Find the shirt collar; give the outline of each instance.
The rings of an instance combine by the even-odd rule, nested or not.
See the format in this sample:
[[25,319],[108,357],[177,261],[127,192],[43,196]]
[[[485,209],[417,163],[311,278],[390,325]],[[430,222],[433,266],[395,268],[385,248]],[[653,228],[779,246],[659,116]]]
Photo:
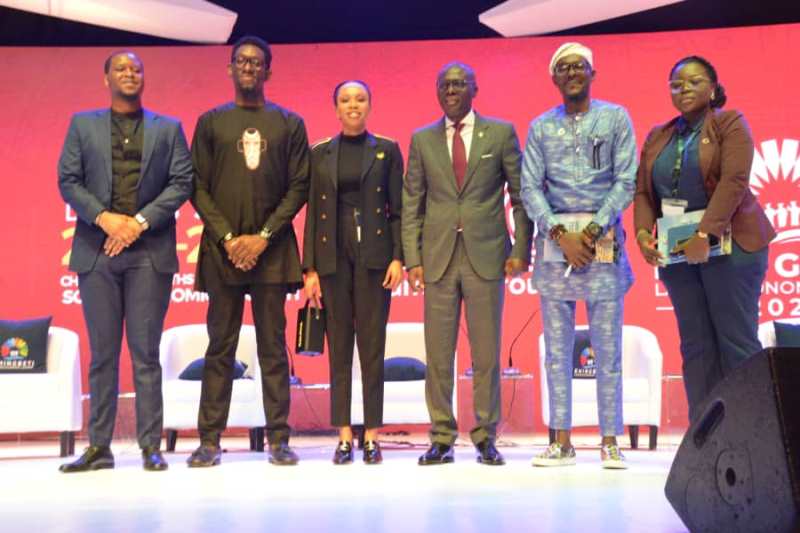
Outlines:
[[687,121],[681,116],[678,120],[676,124],[676,128],[677,132],[681,135],[686,135],[697,132],[702,128],[705,118],[704,116],[695,122],[695,124],[691,124]]
[[[475,119],[475,114],[473,109],[470,109],[469,113],[460,121],[464,126],[474,127]],[[446,129],[454,127],[455,122],[450,119],[445,115],[445,125]]]

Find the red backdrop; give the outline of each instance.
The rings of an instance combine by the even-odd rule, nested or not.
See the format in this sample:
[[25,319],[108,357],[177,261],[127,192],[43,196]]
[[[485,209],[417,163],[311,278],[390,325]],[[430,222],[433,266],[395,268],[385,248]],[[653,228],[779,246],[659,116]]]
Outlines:
[[[666,85],[669,70],[678,57],[700,54],[713,61],[729,94],[729,107],[742,109],[752,128],[757,150],[752,185],[782,235],[770,251],[770,266],[762,302],[762,321],[800,315],[800,162],[798,156],[800,106],[792,93],[800,83],[800,63],[793,53],[800,24],[754,28],[580,38],[593,49],[597,74],[592,96],[624,104],[632,116],[639,146],[650,128],[674,115]],[[77,292],[77,278],[66,269],[74,218],[59,196],[56,184],[56,164],[70,116],[75,111],[107,106],[110,99],[102,82],[102,63],[111,50],[107,48],[0,48],[0,103],[0,180],[3,200],[0,239],[0,319],[54,315],[54,324],[80,332],[84,379],[90,354]],[[267,87],[268,97],[304,116],[311,141],[338,132],[330,94],[336,82],[350,78],[364,79],[372,86],[373,104],[369,130],[397,138],[405,151],[412,130],[441,116],[435,95],[435,75],[442,64],[457,58],[475,67],[479,89],[474,105],[480,113],[512,120],[523,144],[531,119],[560,101],[546,71],[550,55],[565,37],[457,41],[273,46],[273,76]],[[230,47],[137,48],[146,68],[145,106],[181,119],[190,140],[198,114],[233,97],[232,83],[225,73]],[[665,356],[664,373],[680,373],[680,359],[675,321],[662,286],[631,244],[629,249],[637,279],[626,300],[625,323],[639,325],[656,332]],[[538,370],[537,340],[542,328],[539,316],[523,327],[539,306],[528,276],[507,286],[502,352],[505,365],[512,339],[520,335],[514,349],[514,363],[524,371]],[[206,306],[202,295],[191,292],[200,228],[189,203],[181,207],[177,230],[181,271],[175,278],[166,327],[204,321]],[[408,294],[406,286],[392,301],[392,321],[422,321],[422,298]],[[327,382],[327,359],[295,358],[297,372],[306,383]],[[131,390],[130,361],[124,350],[122,367],[122,390]],[[462,328],[458,365],[469,366],[469,350]],[[299,299],[290,299],[286,313],[293,318]],[[293,339],[294,327],[291,318],[286,338]],[[302,235],[303,214],[294,223]],[[629,231],[632,217],[630,208],[625,216]]]

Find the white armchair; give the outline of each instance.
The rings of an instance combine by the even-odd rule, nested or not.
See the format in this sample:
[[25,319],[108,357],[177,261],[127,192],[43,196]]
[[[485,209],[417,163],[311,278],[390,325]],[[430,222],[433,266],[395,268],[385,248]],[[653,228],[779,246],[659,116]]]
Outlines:
[[[383,420],[385,424],[430,424],[430,419],[425,398],[425,379],[410,381],[388,381],[384,383],[384,399]],[[426,352],[424,338],[424,324],[413,322],[389,322],[387,326],[385,354],[385,361],[397,357],[412,357],[426,363]],[[354,426],[363,426],[364,414],[361,376],[357,348],[354,348],[351,421]],[[454,378],[454,391],[453,407],[456,411],[455,391],[457,383]]]
[[[638,447],[638,425],[646,425],[650,426],[649,439],[649,449],[656,449],[658,428],[661,421],[662,353],[654,333],[637,326],[623,325],[622,369],[623,373],[623,423],[628,426],[632,449]],[[572,414],[572,426],[598,426],[597,401],[597,387],[595,379],[573,379],[572,384],[573,407]],[[545,425],[549,426],[550,419],[549,404],[549,395],[545,365],[545,343],[543,333],[539,338],[539,350],[542,417]],[[575,330],[587,330],[589,326],[577,326]],[[554,439],[554,431],[550,429],[550,441]]]
[[0,418],[0,433],[16,433],[60,431],[60,457],[74,454],[75,433],[82,428],[83,416],[81,403],[82,393],[80,364],[79,341],[78,335],[70,330],[54,326],[49,328],[47,350],[47,372],[34,374],[0,374],[0,404],[7,407]]
[[[769,321],[760,324],[758,328],[758,336],[763,348],[776,347],[776,338],[774,324],[775,321]],[[800,324],[800,317],[794,318],[786,318],[776,320],[779,322],[793,324]]]
[[[177,429],[197,429],[198,413],[202,382],[177,379],[181,372],[194,360],[204,356],[209,341],[205,323],[173,327],[163,332],[160,347],[164,408],[164,426],[167,438],[167,451],[174,451],[177,439]],[[263,451],[265,418],[264,413],[260,369],[257,358],[255,328],[251,325],[243,325],[241,329],[235,358],[247,364],[246,376],[252,376],[252,379],[234,379],[227,427],[247,427],[250,431],[250,450]]]

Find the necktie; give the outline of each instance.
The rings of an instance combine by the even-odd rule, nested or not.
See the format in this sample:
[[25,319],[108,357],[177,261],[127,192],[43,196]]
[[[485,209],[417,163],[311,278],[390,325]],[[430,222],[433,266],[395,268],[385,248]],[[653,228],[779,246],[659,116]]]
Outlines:
[[452,150],[452,163],[458,189],[460,190],[462,187],[467,168],[466,149],[462,138],[460,132],[464,125],[463,123],[456,123],[454,126],[454,130]]

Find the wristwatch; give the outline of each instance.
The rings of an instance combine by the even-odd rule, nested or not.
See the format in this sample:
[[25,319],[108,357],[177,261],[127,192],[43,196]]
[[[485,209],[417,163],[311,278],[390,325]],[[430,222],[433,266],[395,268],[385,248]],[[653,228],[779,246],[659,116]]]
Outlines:
[[596,222],[592,221],[584,228],[583,232],[594,242],[600,238],[602,234],[602,227],[598,224]]
[[145,230],[149,229],[149,223],[141,213],[137,213],[134,217],[137,222],[142,226],[143,230]]
[[273,234],[273,233],[270,229],[265,226],[264,226],[259,233],[259,236],[268,242]]
[[226,233],[221,240],[222,245],[223,244],[230,241],[234,238],[233,234],[230,232]]
[[708,238],[708,234],[698,230],[695,232],[698,237],[702,239],[706,239]]

